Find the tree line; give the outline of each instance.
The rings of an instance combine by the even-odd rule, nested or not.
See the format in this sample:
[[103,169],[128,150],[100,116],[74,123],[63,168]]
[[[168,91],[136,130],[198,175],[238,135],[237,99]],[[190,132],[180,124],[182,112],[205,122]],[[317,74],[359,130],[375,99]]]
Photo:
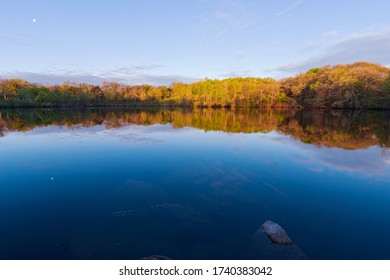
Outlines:
[[179,83],[174,83],[170,86],[132,85],[127,85],[114,82],[103,82],[101,86],[83,83],[66,83],[59,85],[46,86],[32,83],[17,78],[0,80],[0,107],[82,107],[113,106],[157,106],[208,107],[294,107],[301,106],[305,107],[336,108],[390,108],[390,69],[376,64],[365,62],[358,62],[352,64],[344,65],[326,66],[319,68],[314,68],[304,73],[278,81],[270,78],[230,78],[221,80],[207,79],[189,84]]

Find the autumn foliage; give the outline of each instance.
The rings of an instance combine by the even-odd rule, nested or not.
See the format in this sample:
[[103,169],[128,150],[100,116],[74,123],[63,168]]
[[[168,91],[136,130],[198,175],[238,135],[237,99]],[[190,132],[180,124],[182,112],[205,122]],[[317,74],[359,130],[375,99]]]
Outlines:
[[220,80],[207,79],[190,84],[175,83],[168,87],[164,86],[138,85],[126,85],[113,82],[105,82],[99,86],[88,84],[67,83],[59,85],[46,86],[30,83],[21,79],[0,80],[0,107],[86,107],[109,106],[156,106],[207,107],[297,107],[297,106],[323,108],[390,108],[390,69],[376,64],[364,62],[358,62],[353,64],[345,65],[325,66],[321,68],[315,68],[299,75],[278,81],[268,78],[232,78]]
[[390,108],[390,69],[379,65],[365,62],[358,62],[347,65],[326,66],[321,68],[315,68],[308,71],[297,76],[285,79],[281,81],[281,90],[288,96],[293,98],[301,105],[305,107],[338,108]]

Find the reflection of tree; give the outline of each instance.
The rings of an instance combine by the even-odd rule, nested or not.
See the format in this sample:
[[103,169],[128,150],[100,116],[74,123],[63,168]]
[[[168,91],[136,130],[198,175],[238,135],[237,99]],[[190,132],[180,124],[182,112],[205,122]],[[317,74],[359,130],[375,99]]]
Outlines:
[[26,131],[38,127],[52,125],[69,127],[73,129],[102,125],[108,128],[116,128],[132,124],[138,125],[169,124],[176,128],[181,128],[187,126],[208,131],[221,131],[233,133],[249,133],[277,131],[290,136],[305,143],[329,147],[336,147],[346,149],[361,149],[376,145],[386,148],[390,147],[390,111],[361,111],[343,110],[317,111],[303,110],[276,110],[264,109],[260,110],[202,109],[191,110],[177,109],[107,109],[101,108],[99,109],[88,109],[79,111],[43,109],[3,111],[0,116],[0,135],[4,135],[5,131]]
[[390,148],[386,147],[381,147],[381,154],[383,158],[390,159]]
[[279,131],[291,136],[303,142],[313,144],[320,146],[335,147],[352,150],[357,149],[361,149],[376,145],[390,146],[389,135],[389,112],[378,112],[372,111],[362,112],[349,110],[314,111],[302,110],[297,112],[293,118],[287,120],[279,127]]
[[6,132],[7,128],[5,121],[2,118],[1,112],[0,114],[0,137],[4,136]]

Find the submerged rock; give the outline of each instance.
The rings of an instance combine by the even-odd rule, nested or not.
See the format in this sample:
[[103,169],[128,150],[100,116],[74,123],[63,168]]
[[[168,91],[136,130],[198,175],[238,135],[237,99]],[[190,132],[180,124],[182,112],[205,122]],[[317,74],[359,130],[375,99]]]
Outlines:
[[251,246],[245,253],[252,259],[280,260],[301,260],[308,259],[306,255],[302,251],[288,236],[281,226],[271,221],[266,221],[256,232],[253,237],[252,241]]
[[264,232],[271,241],[279,245],[293,245],[292,241],[289,237],[286,232],[280,225],[269,220],[268,220],[261,226],[261,231]]
[[142,258],[142,260],[171,260],[171,259],[165,256],[161,255],[153,255],[151,256]]

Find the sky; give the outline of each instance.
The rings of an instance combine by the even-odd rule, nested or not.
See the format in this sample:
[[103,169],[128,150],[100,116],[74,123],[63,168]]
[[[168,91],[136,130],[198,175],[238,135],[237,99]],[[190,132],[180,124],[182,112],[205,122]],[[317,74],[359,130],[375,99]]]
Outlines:
[[217,79],[241,76],[281,78],[294,75],[314,67],[359,61],[368,61],[390,67],[390,0],[355,1],[345,0],[189,0],[185,1],[159,0],[126,1],[122,0],[65,0],[50,1],[36,0],[1,0],[0,33],[0,78],[20,77],[34,83],[55,84],[66,82],[83,82],[97,84],[107,81],[136,84],[168,85],[174,82],[192,82],[206,78]]

